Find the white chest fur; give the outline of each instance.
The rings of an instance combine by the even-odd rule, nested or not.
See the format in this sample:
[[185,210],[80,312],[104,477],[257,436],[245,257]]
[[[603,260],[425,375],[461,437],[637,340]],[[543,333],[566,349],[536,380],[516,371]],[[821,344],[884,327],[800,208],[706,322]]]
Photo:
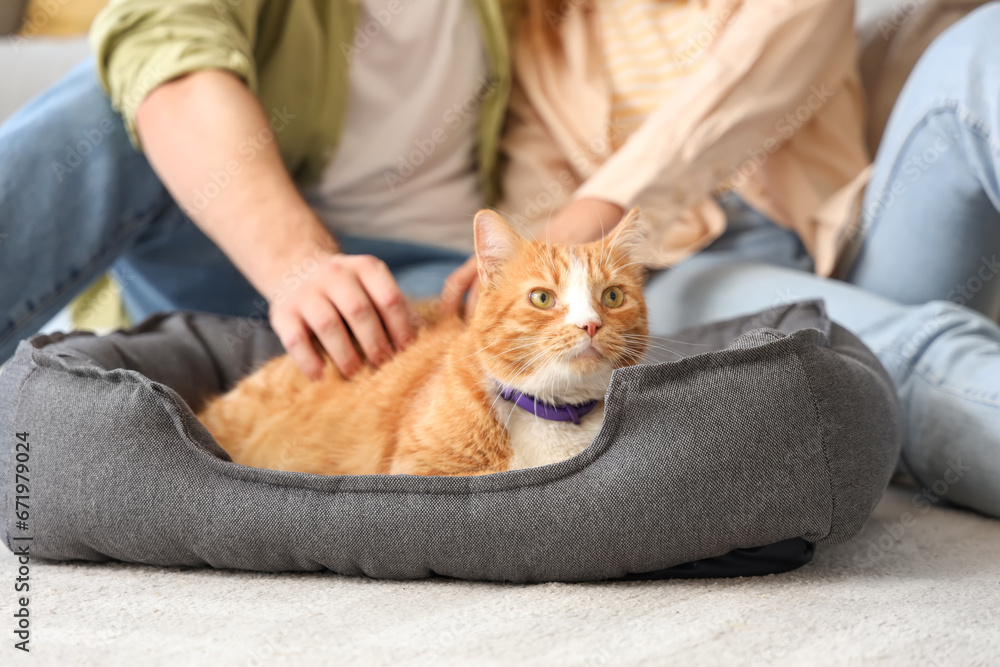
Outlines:
[[510,465],[511,470],[547,465],[571,458],[589,446],[601,428],[604,411],[603,399],[575,425],[572,421],[561,422],[543,419],[511,403],[503,401],[496,406],[501,423],[505,423],[513,453]]

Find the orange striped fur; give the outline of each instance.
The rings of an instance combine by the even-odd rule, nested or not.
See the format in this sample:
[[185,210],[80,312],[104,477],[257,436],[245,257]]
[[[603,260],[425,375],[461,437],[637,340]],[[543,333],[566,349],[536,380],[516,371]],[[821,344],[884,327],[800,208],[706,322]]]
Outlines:
[[[310,383],[288,356],[277,358],[240,382],[232,391],[211,401],[198,416],[235,462],[250,466],[330,475],[379,473],[431,475],[475,475],[555,462],[583,451],[597,433],[603,413],[603,402],[580,423],[544,421],[498,397],[498,381],[552,403],[575,403],[603,398],[613,369],[637,363],[647,346],[646,310],[642,295],[643,269],[629,254],[644,238],[634,210],[604,241],[570,247],[524,240],[498,215],[488,209],[476,215],[475,227],[481,286],[480,301],[468,325],[457,317],[435,321],[419,332],[416,342],[378,369],[365,368],[347,382],[329,362],[322,380]],[[529,293],[544,288],[556,297],[554,305],[543,310],[530,302]],[[601,301],[605,289],[620,286],[624,299],[613,309]]]

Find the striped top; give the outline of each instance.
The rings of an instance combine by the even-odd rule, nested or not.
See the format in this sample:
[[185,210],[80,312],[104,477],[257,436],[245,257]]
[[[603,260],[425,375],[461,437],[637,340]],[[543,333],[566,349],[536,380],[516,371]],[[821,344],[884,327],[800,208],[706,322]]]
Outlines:
[[611,90],[611,116],[609,120],[612,147],[616,150],[643,122],[649,114],[665,102],[683,79],[698,69],[704,61],[703,56],[724,26],[724,17],[715,17],[708,12],[706,0],[598,0],[605,67]]

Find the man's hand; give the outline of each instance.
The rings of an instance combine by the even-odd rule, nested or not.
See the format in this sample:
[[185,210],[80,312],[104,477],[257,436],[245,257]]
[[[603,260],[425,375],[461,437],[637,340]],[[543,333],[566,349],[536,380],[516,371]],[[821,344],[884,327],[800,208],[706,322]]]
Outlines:
[[271,323],[286,350],[309,378],[316,380],[322,376],[324,362],[313,344],[313,336],[326,351],[342,374],[349,378],[362,367],[363,361],[351,338],[352,332],[362,354],[376,367],[388,361],[396,351],[402,350],[415,339],[414,314],[385,263],[373,256],[336,254],[318,262],[316,268],[289,293],[282,293],[281,298],[272,300],[270,311]]
[[[384,263],[372,257],[336,254],[336,243],[302,197],[285,166],[266,114],[243,81],[226,71],[205,70],[183,76],[157,87],[144,101],[137,112],[137,127],[150,162],[178,203],[270,302],[271,321],[285,348],[309,377],[316,379],[322,375],[323,361],[312,341],[314,336],[346,378],[361,368],[362,355],[377,367],[415,338],[408,305]],[[229,185],[216,188],[216,196],[204,202],[194,195],[203,191],[220,170],[230,174]],[[249,158],[240,150],[250,138],[271,137]],[[292,268],[297,280],[291,290],[285,275]],[[308,277],[301,277],[303,267],[310,269]],[[360,355],[348,331],[354,333]]]

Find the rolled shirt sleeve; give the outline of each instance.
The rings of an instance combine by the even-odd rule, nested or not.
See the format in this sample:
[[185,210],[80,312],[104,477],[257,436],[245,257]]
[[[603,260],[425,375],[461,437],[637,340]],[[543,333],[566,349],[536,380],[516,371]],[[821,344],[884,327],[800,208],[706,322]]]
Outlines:
[[254,50],[258,15],[265,0],[112,0],[111,4],[100,13],[93,24],[90,37],[100,79],[114,106],[121,113],[134,146],[140,146],[135,123],[137,109],[150,92],[160,85],[185,74],[206,69],[227,70],[242,78],[254,92],[258,88]]
[[575,193],[573,198],[595,198],[613,202],[626,210],[635,204],[674,216],[698,204],[745,158],[747,148],[787,138],[775,135],[774,123],[832,81],[840,81],[853,63],[840,42],[853,30],[853,3],[836,0],[754,0],[743,5],[706,56],[706,65],[686,80],[684,86],[648,118],[602,166]]

